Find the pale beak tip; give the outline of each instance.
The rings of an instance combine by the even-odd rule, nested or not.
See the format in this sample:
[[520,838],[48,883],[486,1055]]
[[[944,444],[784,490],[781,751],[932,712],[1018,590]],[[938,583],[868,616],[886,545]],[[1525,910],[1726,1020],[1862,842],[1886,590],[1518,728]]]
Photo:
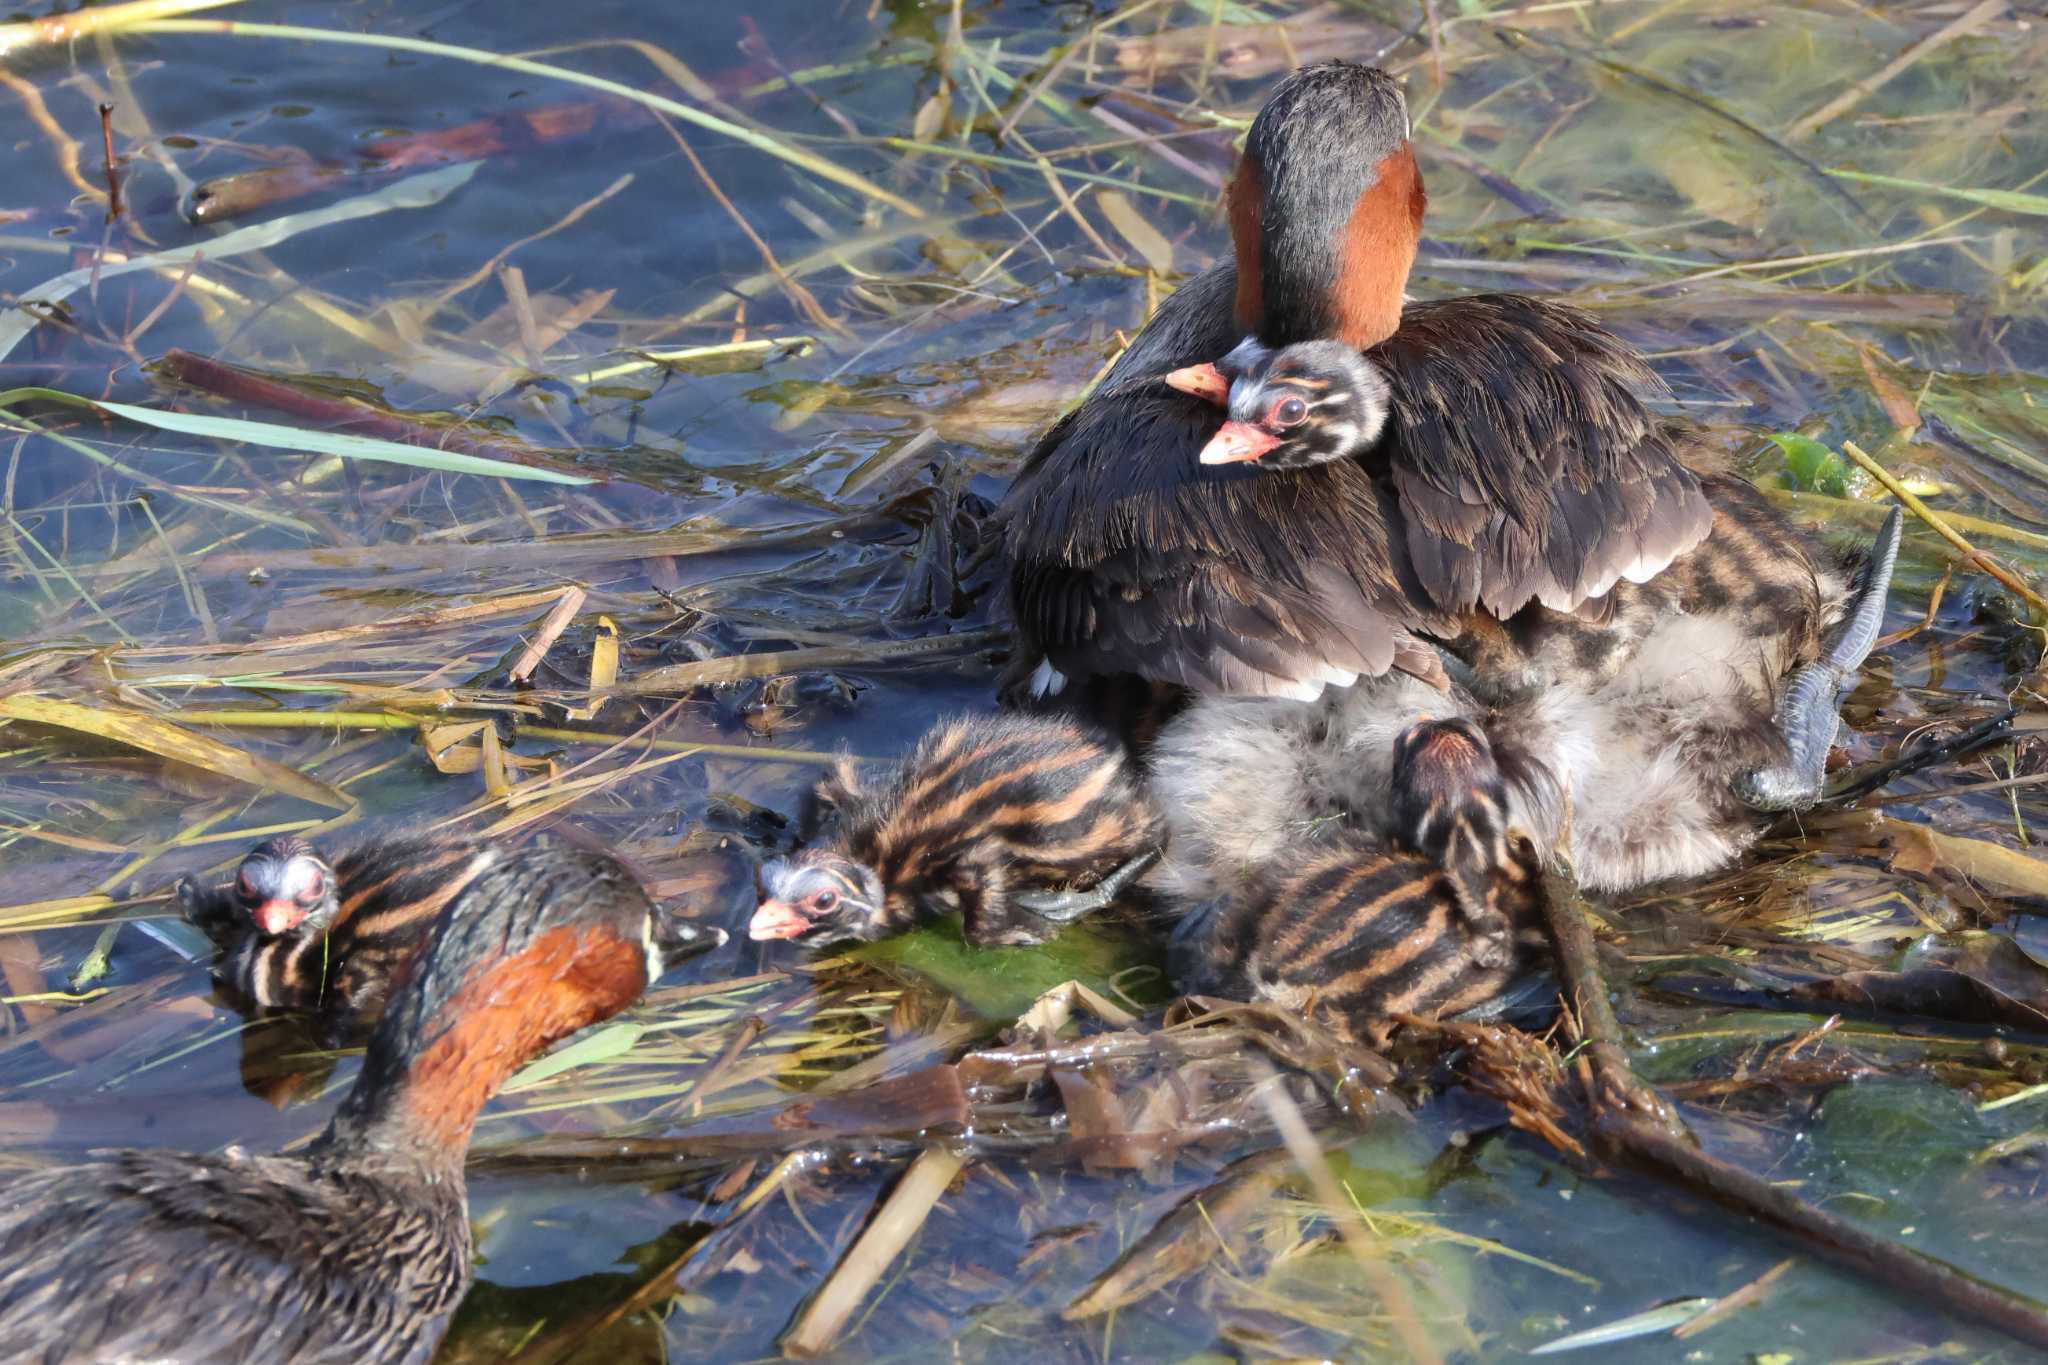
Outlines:
[[295,907],[282,907],[271,904],[265,904],[257,908],[253,916],[259,928],[264,934],[274,936],[284,933],[295,927],[301,917],[295,911]]
[[790,939],[800,936],[809,926],[807,920],[785,904],[778,902],[765,902],[757,908],[749,922],[748,935],[750,940],[758,942]]
[[1279,439],[1248,423],[1232,420],[1224,424],[1210,439],[1197,458],[1202,465],[1257,461],[1281,443]]
[[1203,363],[1174,370],[1163,376],[1165,383],[1177,390],[1223,407],[1228,402],[1230,383],[1214,364]]

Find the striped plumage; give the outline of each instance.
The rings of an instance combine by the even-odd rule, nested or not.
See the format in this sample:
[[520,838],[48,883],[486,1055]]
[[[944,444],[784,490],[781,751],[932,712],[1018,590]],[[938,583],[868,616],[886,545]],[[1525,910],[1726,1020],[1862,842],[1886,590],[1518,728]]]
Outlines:
[[1467,721],[1438,721],[1412,726],[1395,743],[1392,803],[1402,823],[1398,848],[1353,831],[1341,832],[1293,865],[1274,864],[1254,870],[1237,890],[1191,913],[1174,935],[1170,964],[1177,984],[1187,993],[1263,1001],[1319,1013],[1363,1044],[1380,1045],[1393,1014],[1450,1015],[1484,1004],[1512,979],[1540,921],[1541,867],[1532,843],[1507,825],[1505,785],[1483,733]]
[[[1648,580],[1707,533],[1710,512],[1669,428],[1644,405],[1662,387],[1643,359],[1586,313],[1550,300],[1498,293],[1402,305],[1426,204],[1401,89],[1387,73],[1344,61],[1307,66],[1281,81],[1254,120],[1227,197],[1235,258],[1188,282],[1163,301],[1089,396],[1055,424],[1031,451],[1000,509],[1019,644],[1010,690],[1047,693],[1088,675],[1132,673],[1214,695],[1314,698],[1324,687],[1400,669],[1442,678],[1429,644],[1473,610],[1503,619],[1538,601],[1571,612],[1619,582]],[[1391,391],[1376,420],[1316,425],[1324,436],[1341,424],[1363,442],[1343,457],[1331,439],[1268,441],[1241,419],[1220,431],[1214,401],[1240,380],[1266,380],[1292,346],[1338,341]]]
[[[1389,801],[1392,738],[1422,716],[1461,715],[1484,726],[1507,781],[1509,820],[1545,847],[1567,842],[1580,886],[1592,891],[1623,891],[1668,878],[1701,876],[1729,864],[1754,842],[1773,816],[1744,804],[1740,786],[1750,774],[1780,772],[1795,756],[1788,741],[1811,726],[1781,723],[1778,711],[1800,673],[1838,651],[1856,620],[1870,626],[1881,614],[1895,538],[1882,532],[1852,586],[1850,574],[1739,480],[1705,479],[1715,516],[1712,536],[1647,584],[1619,584],[1602,622],[1533,607],[1507,622],[1473,627],[1455,643],[1468,677],[1448,693],[1403,676],[1368,680],[1315,701],[1203,698],[1165,727],[1150,756],[1153,788],[1172,825],[1167,865],[1154,880],[1184,900],[1201,900],[1230,886],[1240,867],[1265,863],[1302,838],[1303,825],[1384,835],[1397,828]],[[1832,726],[1832,690],[1820,709]]]
[[884,938],[940,914],[960,911],[968,941],[979,946],[1042,942],[1054,926],[1016,903],[1016,893],[1089,886],[1158,845],[1161,822],[1124,750],[1113,740],[1065,717],[1009,715],[954,717],[931,728],[893,770],[869,779],[848,759],[818,785],[816,799],[834,818],[835,828],[822,842],[762,868],[763,897],[749,930],[754,939],[793,938],[811,945]]
[[[186,879],[179,888],[188,918],[210,936],[221,951],[214,968],[217,979],[257,1010],[316,1010],[329,1033],[348,1034],[372,1025],[393,993],[408,977],[437,915],[480,873],[506,856],[499,848],[463,836],[403,836],[362,843],[328,862],[309,842],[292,836],[267,842],[250,851],[233,881],[207,890]],[[321,898],[282,932],[265,933],[265,907],[310,884],[324,888]]]
[[324,1133],[294,1156],[104,1149],[77,1163],[0,1174],[0,1354],[12,1362],[290,1361],[300,1365],[428,1361],[474,1274],[463,1164],[478,1111],[505,1079],[552,1043],[627,1006],[671,963],[724,942],[722,932],[656,920],[644,890],[617,859],[581,849],[539,848],[507,855],[470,883],[426,933],[422,960],[370,1037],[361,1072]]

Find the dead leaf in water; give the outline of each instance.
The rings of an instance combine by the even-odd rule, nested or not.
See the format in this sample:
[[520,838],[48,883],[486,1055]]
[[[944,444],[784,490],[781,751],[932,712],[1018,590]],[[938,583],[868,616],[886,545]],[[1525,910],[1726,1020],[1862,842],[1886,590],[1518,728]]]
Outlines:
[[278,764],[145,713],[90,706],[32,694],[17,694],[0,699],[0,717],[72,730],[198,768],[250,785],[273,790],[333,809],[352,809],[355,802],[332,788]]
[[1689,124],[1675,127],[1662,138],[1645,162],[1663,176],[1700,212],[1755,233],[1763,230],[1770,212],[1760,192],[1755,171],[1709,133]]
[[1881,843],[1890,850],[1892,870],[1926,876],[1941,869],[2009,891],[2030,895],[2048,895],[2048,861],[1985,840],[1942,833],[1930,828],[1887,819],[1881,825]]
[[1096,195],[1096,202],[1102,213],[1119,235],[1141,255],[1152,269],[1161,273],[1170,273],[1173,268],[1173,251],[1171,243],[1140,213],[1127,196],[1115,190],[1103,190]]

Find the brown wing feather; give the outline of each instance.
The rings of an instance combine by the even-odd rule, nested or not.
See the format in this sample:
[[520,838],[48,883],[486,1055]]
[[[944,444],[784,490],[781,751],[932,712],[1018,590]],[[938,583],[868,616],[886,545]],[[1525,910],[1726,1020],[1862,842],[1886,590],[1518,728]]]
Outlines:
[[1225,264],[1172,295],[1090,398],[1052,428],[1030,454],[1001,511],[1011,565],[1010,602],[1030,663],[1040,652],[1065,674],[1130,673],[1208,693],[1289,694],[1344,672],[1371,676],[1395,667],[1441,683],[1441,663],[1416,634],[1454,635],[1457,616],[1477,606],[1504,617],[1533,599],[1568,610],[1606,591],[1621,574],[1652,574],[1704,537],[1711,517],[1697,484],[1634,394],[1657,381],[1629,350],[1572,308],[1509,295],[1411,306],[1398,335],[1371,353],[1395,384],[1392,435],[1365,459],[1288,472],[1200,465],[1194,457],[1221,420],[1215,407],[1166,387],[1159,377],[1176,366],[1220,358],[1238,339],[1230,314],[1235,272]]
[[1426,669],[1436,661],[1408,632],[1416,613],[1392,563],[1383,491],[1364,469],[1350,464],[1276,475],[1241,467],[1203,468],[1194,457],[1222,420],[1216,407],[1168,388],[1158,377],[1177,366],[1218,358],[1238,340],[1229,312],[1236,277],[1227,264],[1191,282],[1171,296],[1091,397],[1049,431],[1029,456],[1003,507],[1012,611],[1028,648],[1070,675],[1129,672],[1211,693],[1282,694],[1324,681],[1333,671],[1372,675],[1400,665]]
[[1404,618],[1414,615],[1393,572],[1381,492],[1369,472],[1351,463],[1286,474],[1234,469],[1204,470],[1193,457],[1220,420],[1213,408],[1154,382],[1099,396],[1066,426],[1058,446],[1014,488],[1006,508],[1013,613],[1030,641],[1067,674],[1131,671],[1205,692],[1282,693],[1324,681],[1333,671],[1369,675],[1387,671],[1410,640]]
[[1667,431],[1644,408],[1638,394],[1661,392],[1661,384],[1639,357],[1580,310],[1524,295],[1483,295],[1409,306],[1396,335],[1367,354],[1387,371],[1395,398],[1389,435],[1366,461],[1381,468],[1397,494],[1406,550],[1426,605],[1445,612],[1479,607],[1504,618],[1532,601],[1569,612],[1625,577],[1641,582],[1699,543],[1711,526],[1711,512],[1695,477],[1680,463]]

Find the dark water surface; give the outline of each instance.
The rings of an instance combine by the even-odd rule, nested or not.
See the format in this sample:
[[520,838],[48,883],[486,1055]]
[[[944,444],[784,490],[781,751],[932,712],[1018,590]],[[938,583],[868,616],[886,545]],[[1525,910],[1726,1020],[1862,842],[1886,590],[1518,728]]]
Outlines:
[[[1415,293],[1514,288],[1571,296],[1647,351],[1710,443],[1846,541],[1876,525],[1867,480],[1833,452],[1857,442],[2030,581],[2047,562],[2047,140],[2035,110],[2048,44],[2039,10],[1664,3],[1485,5],[1398,5],[842,1],[596,3],[240,4],[197,16],[523,55],[705,110],[783,154],[529,70],[279,33],[145,32],[14,53],[0,107],[0,291],[381,192],[474,155],[430,136],[495,119],[480,166],[435,202],[294,233],[257,252],[99,279],[0,358],[5,383],[163,407],[175,390],[146,366],[176,348],[471,429],[598,480],[573,487],[226,444],[23,402],[0,431],[0,692],[158,715],[346,792],[362,826],[584,827],[638,858],[685,913],[742,929],[754,856],[779,842],[821,755],[894,753],[941,712],[993,704],[995,577],[979,538],[1024,444],[1097,374],[1165,292],[1225,246],[1216,200],[1236,134],[1276,75],[1313,56],[1374,58],[1405,73],[1432,207]],[[1465,1089],[1437,1092],[1332,1150],[1385,1261],[1367,1275],[1304,1187],[1274,1193],[1175,1280],[1119,1312],[1068,1322],[1059,1310],[1187,1195],[1277,1139],[1256,1121],[1138,1172],[1079,1161],[1045,1089],[983,1096],[966,1170],[839,1335],[838,1359],[1399,1359],[1387,1285],[1450,1359],[1497,1360],[1668,1301],[1728,1295],[1796,1252],[1684,1195],[1574,1170]],[[513,1089],[485,1114],[472,1193],[480,1276],[445,1359],[748,1360],[771,1355],[922,1143],[911,1137],[841,1142],[795,1160],[774,1140],[660,1161],[533,1163],[564,1138],[752,1130],[808,1087],[854,1090],[991,1035],[1041,989],[1076,974],[1146,1010],[1161,991],[1140,935],[1084,927],[1047,951],[968,955],[940,929],[878,961],[823,970],[743,940],[671,977],[580,1065]],[[1878,966],[1931,931],[2020,926],[2048,884],[2024,857],[2045,815],[2027,731],[1867,819],[1794,831],[1712,886],[1661,891],[1615,916],[1637,1058],[1715,1151],[1993,1280],[2048,1297],[2039,1140],[2048,1116],[2048,990],[2021,952],[1999,982],[2042,1026],[1881,1023],[1767,995],[1784,982]],[[116,914],[163,915],[169,882],[332,811],[142,749],[21,720],[0,725],[0,1146],[9,1165],[116,1144],[287,1147],[317,1132],[353,1070],[280,1022],[245,1027],[205,980],[131,927],[82,993],[68,985]],[[2014,700],[2035,724],[2041,641],[2019,602],[1916,526],[1902,561],[1890,628],[1929,624],[1875,656],[1849,706],[1845,748],[1861,761]],[[1796,1361],[2022,1358],[2018,1347],[1799,1257],[1755,1306],[1685,1341],[1639,1336],[1579,1358]],[[829,648],[827,662],[711,687],[676,678],[573,717],[612,638],[622,680],[734,654]],[[210,228],[186,222],[194,183],[314,162],[342,173]],[[526,691],[505,676],[560,587],[589,594]],[[111,102],[128,213],[105,224],[98,101]],[[189,410],[320,430],[320,419],[182,393]],[[417,158],[398,172],[365,168],[396,141]],[[1926,38],[1894,77],[1857,89]]]

